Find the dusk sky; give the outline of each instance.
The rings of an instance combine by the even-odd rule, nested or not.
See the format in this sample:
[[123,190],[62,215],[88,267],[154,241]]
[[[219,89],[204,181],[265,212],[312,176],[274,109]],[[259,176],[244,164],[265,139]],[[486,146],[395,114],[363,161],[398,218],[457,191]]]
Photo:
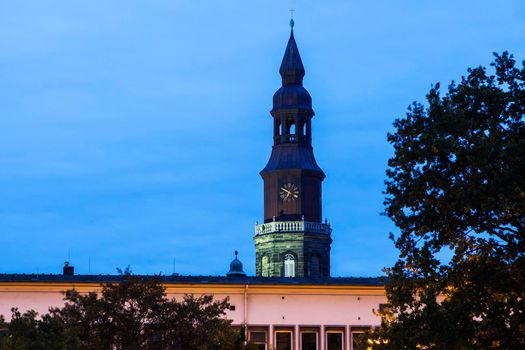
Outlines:
[[397,230],[382,213],[386,162],[393,152],[385,137],[395,119],[403,116],[412,100],[423,101],[432,83],[440,82],[445,86],[464,75],[468,67],[491,64],[493,52],[510,51],[520,61],[525,59],[525,2],[521,1],[252,1],[40,1],[0,1],[0,273],[59,273],[68,253],[77,273],[107,274],[130,265],[134,274],[172,273],[174,260],[176,273],[198,275],[225,275],[236,249],[248,275],[255,274],[254,223],[263,219],[263,183],[258,173],[269,159],[272,143],[271,95],[280,87],[279,67],[289,35],[290,8],[294,8],[295,35],[306,71],[304,85],[313,97],[313,143],[317,161],[326,174],[323,190],[323,212],[333,226],[332,276],[377,276],[398,257],[388,234]]

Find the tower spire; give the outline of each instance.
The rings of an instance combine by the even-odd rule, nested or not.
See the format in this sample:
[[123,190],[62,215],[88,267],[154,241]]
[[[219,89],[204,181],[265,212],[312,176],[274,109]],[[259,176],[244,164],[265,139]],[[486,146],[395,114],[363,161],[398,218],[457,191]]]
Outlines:
[[293,28],[294,24],[293,17],[290,22],[291,31],[290,35],[283,59],[280,67],[279,72],[282,78],[282,86],[293,85],[302,85],[303,80],[305,73],[305,71],[299,52],[294,36]]

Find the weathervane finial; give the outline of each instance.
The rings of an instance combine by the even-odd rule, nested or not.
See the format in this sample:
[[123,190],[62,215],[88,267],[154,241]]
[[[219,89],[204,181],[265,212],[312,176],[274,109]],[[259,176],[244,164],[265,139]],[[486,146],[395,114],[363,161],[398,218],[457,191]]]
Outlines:
[[291,14],[290,25],[292,32],[294,27],[293,12],[295,11],[293,8],[289,10]]

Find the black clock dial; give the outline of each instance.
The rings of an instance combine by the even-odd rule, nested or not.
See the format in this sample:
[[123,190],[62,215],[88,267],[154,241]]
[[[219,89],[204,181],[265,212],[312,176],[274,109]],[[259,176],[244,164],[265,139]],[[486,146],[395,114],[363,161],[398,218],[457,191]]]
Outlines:
[[296,200],[299,196],[299,190],[297,186],[295,184],[291,183],[285,183],[280,189],[280,197],[284,202],[288,202]]

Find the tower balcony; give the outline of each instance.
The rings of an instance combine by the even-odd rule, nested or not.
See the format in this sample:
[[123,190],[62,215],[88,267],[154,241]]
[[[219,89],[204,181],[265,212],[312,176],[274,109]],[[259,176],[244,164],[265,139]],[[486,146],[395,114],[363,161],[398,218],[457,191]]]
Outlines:
[[304,221],[275,221],[262,224],[256,224],[255,229],[255,235],[262,235],[272,233],[310,233],[319,234],[330,235],[332,231],[330,224],[327,222],[323,223]]

